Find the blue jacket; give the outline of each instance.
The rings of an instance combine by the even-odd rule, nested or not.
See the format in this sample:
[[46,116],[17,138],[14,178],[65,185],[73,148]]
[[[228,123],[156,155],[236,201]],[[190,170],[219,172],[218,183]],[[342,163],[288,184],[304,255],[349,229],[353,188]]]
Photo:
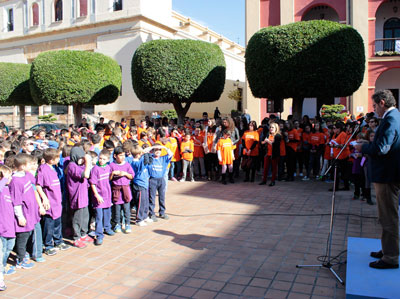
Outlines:
[[167,155],[156,158],[158,159],[154,158],[153,159],[152,163],[149,168],[150,177],[153,178],[160,178],[164,177],[165,173],[168,169],[168,166],[172,158],[172,156],[170,157]]
[[373,142],[368,144],[364,144],[362,148],[362,154],[368,154],[370,158],[369,161],[371,168],[371,181],[377,183],[391,183],[400,182],[400,114],[399,110],[395,108],[387,113],[376,130]]
[[145,165],[145,163],[143,157],[142,157],[138,160],[136,160],[132,159],[131,165],[134,171],[135,175],[132,183],[143,188],[147,190],[149,186],[149,178],[150,178],[148,169],[149,165]]

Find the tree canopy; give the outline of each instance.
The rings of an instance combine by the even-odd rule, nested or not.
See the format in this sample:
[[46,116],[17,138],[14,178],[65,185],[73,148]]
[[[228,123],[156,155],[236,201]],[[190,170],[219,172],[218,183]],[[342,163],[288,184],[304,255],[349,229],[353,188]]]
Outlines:
[[188,40],[155,40],[147,42],[138,47],[132,58],[132,66],[131,71],[133,88],[140,101],[158,103],[172,103],[177,113],[180,121],[184,118],[192,102],[212,102],[218,100],[224,89],[226,68],[224,55],[218,45],[202,41]]
[[81,112],[83,105],[91,105],[108,104],[113,102],[118,98],[122,80],[121,70],[117,62],[108,56],[98,53],[83,51],[60,50],[41,53],[32,63],[30,85],[33,99],[40,105],[45,104],[74,105],[75,113],[75,122],[80,122]]
[[29,105],[36,105],[31,96],[29,83],[31,64],[13,63],[8,63],[0,62],[0,106]]
[[314,21],[298,22],[286,25],[263,28],[253,35],[248,44],[245,57],[246,61],[246,73],[251,91],[255,97],[275,99],[314,97],[342,97],[350,95],[357,90],[362,83],[365,69],[365,55],[363,41],[359,33],[352,27],[334,22],[322,20],[314,20]]

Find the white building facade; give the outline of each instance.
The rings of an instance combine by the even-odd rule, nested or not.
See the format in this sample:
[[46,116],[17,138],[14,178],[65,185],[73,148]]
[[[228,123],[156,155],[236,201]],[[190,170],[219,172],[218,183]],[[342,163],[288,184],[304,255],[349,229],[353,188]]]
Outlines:
[[[136,49],[144,42],[159,39],[196,39],[218,44],[224,53],[227,67],[225,90],[217,102],[197,104],[192,104],[188,116],[199,118],[204,110],[211,114],[217,106],[222,114],[230,114],[232,110],[238,110],[238,103],[228,98],[228,93],[237,88],[243,89],[245,80],[244,57],[244,48],[237,44],[182,15],[172,11],[172,0],[4,0],[0,2],[0,62],[31,63],[40,52],[65,49],[100,52],[113,58],[119,63],[122,71],[122,91],[117,101],[111,104],[88,107],[86,112],[93,115],[102,115],[107,118],[118,120],[122,117],[139,119],[152,112],[173,109],[172,105],[145,103],[140,102],[133,90],[131,82],[131,59]],[[72,123],[73,117],[72,107],[56,106],[37,107],[27,108],[27,127],[38,122],[36,114],[56,113],[61,121]],[[2,107],[0,111],[3,118],[16,124],[18,109],[14,107]]]

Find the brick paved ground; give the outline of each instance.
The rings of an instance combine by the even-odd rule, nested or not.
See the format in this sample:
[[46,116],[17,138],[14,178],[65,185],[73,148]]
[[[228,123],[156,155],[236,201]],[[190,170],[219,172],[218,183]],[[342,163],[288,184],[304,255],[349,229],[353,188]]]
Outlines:
[[[193,183],[170,183],[167,198],[167,208],[171,218],[167,221],[162,220],[147,227],[134,227],[130,235],[119,234],[105,239],[103,246],[97,247],[91,245],[83,250],[74,248],[51,257],[46,257],[47,261],[30,270],[18,270],[17,274],[7,277],[8,290],[0,295],[10,298],[63,298],[67,297],[82,298],[179,298],[183,297],[204,298],[233,298],[237,297],[276,298],[345,298],[344,287],[338,284],[327,269],[296,269],[295,264],[316,264],[316,257],[324,253],[330,217],[331,195],[325,182],[278,182],[275,187],[259,186],[255,183],[240,183],[224,186],[218,183],[197,182]],[[355,216],[337,215],[333,241],[333,255],[345,249],[347,237],[378,237],[379,227],[375,219],[362,218]],[[338,213],[350,213],[376,216],[376,206],[369,206],[362,201],[351,201],[352,192],[339,192],[337,198]],[[308,214],[313,216],[272,216],[271,213]],[[345,264],[336,270],[345,279]]]

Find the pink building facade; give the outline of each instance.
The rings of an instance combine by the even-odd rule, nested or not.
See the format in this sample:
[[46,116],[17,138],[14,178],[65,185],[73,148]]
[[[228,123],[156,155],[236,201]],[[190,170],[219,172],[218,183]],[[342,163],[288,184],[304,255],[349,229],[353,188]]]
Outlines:
[[[351,25],[360,33],[364,40],[366,59],[366,71],[364,81],[359,90],[349,97],[335,100],[342,103],[354,114],[365,113],[373,110],[370,98],[374,91],[380,89],[391,89],[399,105],[400,73],[400,0],[246,0],[260,2],[251,6],[246,2],[246,27],[247,41],[257,28],[257,21],[259,28],[286,24],[294,22],[318,19],[325,19]],[[266,114],[266,106],[263,99],[260,106],[260,119]],[[316,111],[309,107],[303,107],[303,111],[307,115],[307,110]],[[258,15],[252,15],[251,9],[258,9]],[[313,99],[307,99],[311,103]]]

